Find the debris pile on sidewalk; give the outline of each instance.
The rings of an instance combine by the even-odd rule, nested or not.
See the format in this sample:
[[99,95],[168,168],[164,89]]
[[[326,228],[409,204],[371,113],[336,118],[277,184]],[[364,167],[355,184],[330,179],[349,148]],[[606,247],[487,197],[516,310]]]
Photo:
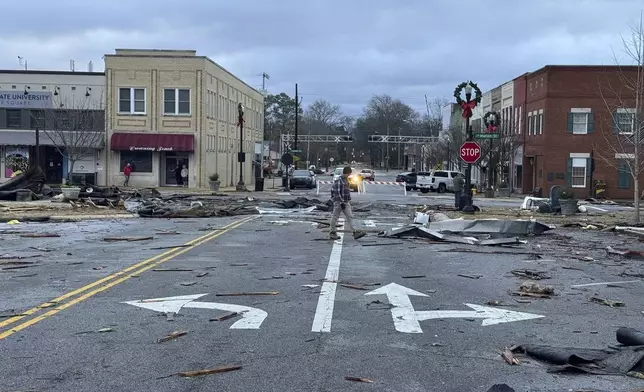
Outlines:
[[551,365],[547,371],[551,373],[576,372],[601,375],[625,375],[637,378],[644,378],[644,339],[644,333],[633,328],[621,327],[616,331],[616,339],[622,346],[610,346],[604,349],[562,348],[543,345],[520,345],[512,347],[511,351],[515,354],[522,354],[541,361]]
[[425,238],[435,241],[474,245],[501,245],[522,244],[526,242],[518,238],[520,236],[539,235],[554,228],[533,220],[517,220],[481,219],[470,220],[460,219],[451,219],[444,214],[430,210],[415,213],[414,223],[390,229],[379,234],[384,237],[391,238],[399,238],[418,237]]

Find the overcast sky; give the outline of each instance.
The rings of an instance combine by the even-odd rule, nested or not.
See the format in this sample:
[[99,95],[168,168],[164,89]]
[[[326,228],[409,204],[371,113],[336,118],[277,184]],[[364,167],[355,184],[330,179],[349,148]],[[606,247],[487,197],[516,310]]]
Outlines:
[[420,110],[424,109],[424,95],[450,97],[456,84],[472,78],[485,92],[527,71],[534,71],[546,64],[614,64],[613,51],[624,61],[620,35],[630,33],[628,24],[638,23],[643,0],[459,0],[402,0],[396,1],[374,0],[117,0],[109,2],[70,0],[32,0],[28,2],[5,1],[0,39],[0,69],[18,69],[18,55],[26,59],[30,69],[69,70],[69,59],[76,60],[76,70],[85,70],[88,61],[93,61],[95,70],[103,70],[102,55],[119,48],[194,49],[201,55],[207,55],[251,85],[261,88],[263,71],[271,76],[267,86],[270,93],[286,92],[292,95],[297,81],[305,105],[321,98],[341,105],[346,114],[357,116],[371,95],[386,93],[400,99]]

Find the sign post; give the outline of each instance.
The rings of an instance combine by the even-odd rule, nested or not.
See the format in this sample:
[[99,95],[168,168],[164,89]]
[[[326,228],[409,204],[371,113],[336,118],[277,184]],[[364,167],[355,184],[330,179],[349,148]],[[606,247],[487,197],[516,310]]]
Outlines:
[[467,164],[475,164],[481,157],[481,147],[477,142],[473,141],[466,141],[461,145],[460,150],[460,156],[462,161]]

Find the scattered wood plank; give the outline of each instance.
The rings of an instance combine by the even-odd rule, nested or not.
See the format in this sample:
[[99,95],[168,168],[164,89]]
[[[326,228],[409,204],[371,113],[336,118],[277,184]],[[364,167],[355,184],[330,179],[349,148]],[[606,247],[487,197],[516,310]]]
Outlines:
[[17,275],[11,277],[14,278],[23,278],[37,276],[36,272],[31,274]]
[[203,277],[209,275],[209,272],[202,272],[204,273],[200,273],[195,276],[197,277]]
[[27,265],[17,265],[5,267],[2,268],[2,270],[9,270],[22,269],[32,267],[39,266],[42,264],[31,264]]
[[225,293],[217,293],[216,296],[266,296],[279,295],[280,291],[268,291],[264,292],[247,292]]
[[178,248],[184,248],[193,246],[194,245],[186,244],[182,244],[180,245],[176,245],[164,246],[149,248],[152,250],[175,249]]
[[471,279],[478,279],[482,277],[484,275],[475,275],[461,274],[456,275],[462,277],[463,277]]
[[26,234],[21,234],[20,237],[25,238],[52,238],[61,237],[61,235],[56,233],[24,233]]
[[590,300],[592,302],[597,303],[611,307],[623,307],[627,305],[624,302],[620,301],[606,299],[598,297],[591,297]]
[[340,283],[340,286],[353,289],[359,290],[363,290],[366,291],[371,289],[360,285],[351,284],[345,283]]
[[183,282],[179,284],[182,286],[191,286],[196,284],[198,282],[194,281],[189,281],[191,282]]
[[182,377],[194,377],[213,374],[225,372],[238,370],[242,368],[242,365],[226,365],[220,366],[215,368],[192,371],[181,372],[177,374]]
[[506,347],[501,353],[502,358],[509,364],[512,365],[518,365],[521,363],[519,359],[515,357],[511,350],[510,349]]
[[561,266],[562,269],[571,270],[584,271],[583,269],[575,267],[563,266]]
[[39,257],[40,257],[44,256],[41,254],[38,254],[34,255],[4,255],[0,256],[0,260],[8,260],[19,259],[17,260],[23,259]]
[[54,250],[54,249],[43,248],[35,247],[31,246],[33,247],[29,247],[29,249],[32,249],[37,251],[46,252],[50,252]]
[[132,236],[128,237],[107,237],[103,238],[103,241],[110,242],[116,242],[120,241],[131,242],[140,241],[151,240],[155,237],[149,236]]
[[422,278],[424,278],[427,276],[425,275],[405,275],[407,276],[402,276],[403,279]]
[[211,321],[224,321],[229,319],[240,315],[242,313],[236,312],[228,312],[220,316],[214,317],[216,318],[211,319]]
[[348,381],[360,382],[365,383],[373,383],[373,381],[367,378],[350,376],[345,376],[344,379]]
[[229,266],[247,266],[250,264],[246,263],[231,263],[233,264],[229,264]]
[[[526,297],[547,299],[551,298],[551,295],[545,294],[533,293],[518,291],[511,291],[510,294],[514,296]],[[518,299],[517,302],[519,302]]]
[[399,242],[387,242],[377,243],[379,242],[369,243],[361,242],[361,245],[365,247],[374,246],[381,246],[396,245],[400,245],[404,243],[401,241]]
[[187,331],[174,331],[168,335],[161,338],[157,340],[157,343],[161,343],[169,341],[185,335],[189,332]]
[[151,271],[160,272],[188,272],[193,271],[193,269],[181,268],[157,268],[159,269],[154,269]]

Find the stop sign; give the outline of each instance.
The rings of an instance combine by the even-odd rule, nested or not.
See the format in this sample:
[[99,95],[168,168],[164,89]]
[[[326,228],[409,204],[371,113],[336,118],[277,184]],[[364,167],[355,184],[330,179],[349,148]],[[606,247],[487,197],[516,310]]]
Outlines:
[[465,163],[472,164],[476,163],[481,157],[481,147],[477,142],[473,141],[465,141],[460,148],[460,157]]

